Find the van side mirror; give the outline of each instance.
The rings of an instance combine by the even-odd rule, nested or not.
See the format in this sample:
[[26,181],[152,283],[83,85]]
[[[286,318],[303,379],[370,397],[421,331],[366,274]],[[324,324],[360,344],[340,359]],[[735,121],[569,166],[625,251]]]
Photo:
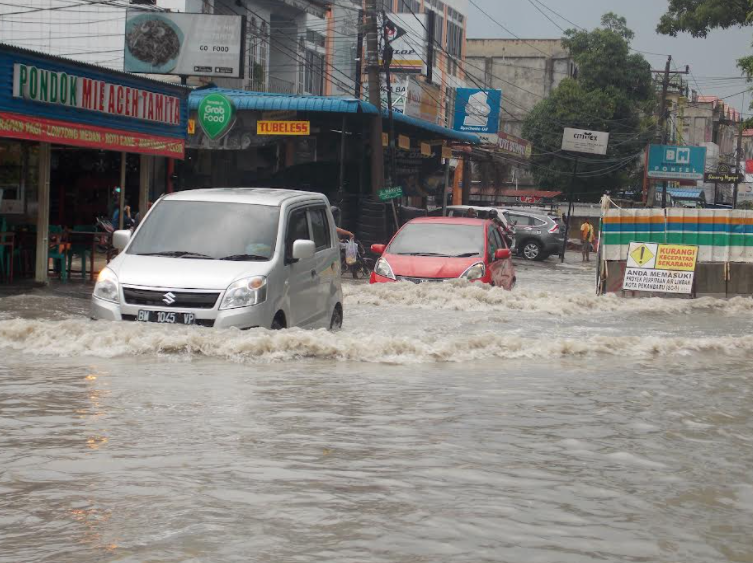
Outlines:
[[292,251],[292,257],[294,261],[306,260],[314,257],[316,250],[316,246],[314,241],[302,239],[294,240]]
[[380,256],[383,255],[386,249],[386,245],[382,244],[372,244],[371,248],[371,252],[376,255]]
[[497,249],[495,252],[495,260],[502,260],[507,259],[511,257],[511,251],[508,249]]
[[112,238],[112,244],[115,249],[119,250],[123,250],[128,244],[130,240],[131,236],[131,230],[118,230],[114,232]]

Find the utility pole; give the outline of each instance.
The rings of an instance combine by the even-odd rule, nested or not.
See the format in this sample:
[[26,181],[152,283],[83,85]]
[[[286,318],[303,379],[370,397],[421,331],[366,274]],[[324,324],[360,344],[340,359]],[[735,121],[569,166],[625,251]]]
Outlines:
[[574,202],[573,203],[575,186],[577,174],[579,159],[578,155],[576,153],[568,198],[568,212],[565,221],[565,234],[559,260],[564,264],[569,234],[571,217],[573,212]]
[[390,43],[389,34],[394,28],[388,19],[386,14],[383,10],[382,14],[383,20],[383,39],[384,43],[383,54],[383,62],[385,74],[385,79],[387,91],[387,106],[389,123],[388,136],[388,140],[390,164],[389,178],[388,187],[393,187],[397,181],[396,170],[396,151],[395,136],[394,119],[392,103],[392,94],[391,75],[390,68],[393,56],[393,49]]
[[355,98],[359,100],[361,99],[362,84],[362,73],[363,51],[364,36],[363,31],[364,14],[363,10],[359,10],[358,15],[358,22],[357,45],[355,79]]
[[[742,114],[740,117],[740,123],[738,128],[737,145],[735,156],[735,161],[736,177],[733,190],[732,208],[736,210],[737,205],[739,182],[741,174],[741,168],[740,164],[742,159],[742,147],[743,125],[744,122]],[[744,108],[745,98],[743,94],[742,108]]]
[[382,141],[382,124],[380,78],[378,46],[378,30],[376,0],[365,0],[365,18],[367,73],[369,102],[377,108],[377,114],[372,118],[371,127],[371,181],[372,193],[375,197],[384,184],[384,165]]
[[[661,138],[661,144],[665,144],[667,139],[666,122],[666,116],[667,94],[668,90],[670,69],[672,57],[669,55],[665,68],[662,89],[661,107],[659,119]],[[664,180],[662,190],[662,209],[666,208],[667,184],[668,184],[667,180]]]

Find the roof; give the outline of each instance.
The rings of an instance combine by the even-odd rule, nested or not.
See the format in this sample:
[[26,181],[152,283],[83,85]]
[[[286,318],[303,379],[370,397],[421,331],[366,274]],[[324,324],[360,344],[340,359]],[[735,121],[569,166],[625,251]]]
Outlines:
[[183,201],[219,202],[253,204],[279,207],[285,202],[296,198],[324,199],[321,194],[296,190],[265,188],[209,188],[205,189],[188,190],[169,194],[164,199]]
[[134,78],[145,83],[151,83],[163,87],[172,88],[178,91],[186,91],[190,89],[185,86],[166,81],[158,80],[139,74],[125,72],[69,58],[53,55],[0,42],[0,52],[15,52],[30,56],[38,56],[53,61],[61,63],[72,64],[85,69],[93,70],[113,76]]
[[563,194],[559,191],[531,190],[523,190],[507,189],[501,191],[500,195],[508,197],[526,197],[551,198],[555,198]]
[[459,217],[417,217],[408,222],[411,223],[432,223],[451,224],[477,226],[482,226],[490,222],[489,220],[483,219]]
[[701,188],[668,188],[666,192],[674,198],[679,199],[699,199],[703,197],[705,198],[704,190]]
[[[321,96],[255,92],[222,88],[207,88],[195,90],[189,95],[189,110],[197,110],[202,99],[212,93],[219,93],[223,94],[232,100],[236,110],[259,111],[293,111],[377,115],[377,108],[368,102],[351,97]],[[425,130],[441,137],[478,145],[480,141],[477,135],[452,130],[427,121],[415,118],[392,111],[395,122]],[[389,113],[385,108],[382,112],[385,118],[389,118]]]

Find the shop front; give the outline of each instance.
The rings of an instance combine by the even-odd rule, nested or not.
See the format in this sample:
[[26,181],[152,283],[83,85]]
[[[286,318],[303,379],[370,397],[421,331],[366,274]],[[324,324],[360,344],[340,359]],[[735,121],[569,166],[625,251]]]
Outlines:
[[187,88],[4,45],[0,45],[0,233],[0,242],[13,239],[13,248],[2,255],[0,279],[7,278],[15,261],[17,273],[32,255],[35,281],[47,282],[51,254],[57,254],[61,247],[54,247],[63,231],[92,232],[98,217],[112,220],[117,208],[116,228],[134,218],[138,212],[146,210],[149,202],[168,189],[173,159],[184,159],[187,124]]

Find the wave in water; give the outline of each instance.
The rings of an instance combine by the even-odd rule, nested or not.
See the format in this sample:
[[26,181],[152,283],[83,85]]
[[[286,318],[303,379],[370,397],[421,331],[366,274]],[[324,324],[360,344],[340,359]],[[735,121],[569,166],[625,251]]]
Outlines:
[[727,300],[707,297],[698,299],[660,298],[627,299],[612,295],[601,296],[585,293],[564,293],[518,289],[511,292],[481,284],[457,282],[413,284],[405,282],[401,283],[366,285],[352,285],[344,286],[346,305],[371,305],[376,306],[397,305],[414,308],[445,309],[460,311],[515,311],[545,313],[556,315],[577,315],[597,313],[676,314],[687,314],[699,312],[713,312],[732,315],[753,313],[753,298],[737,297]]
[[186,359],[194,357],[207,357],[254,363],[269,363],[308,360],[351,361],[396,364],[454,362],[499,358],[517,359],[530,358],[619,356],[645,359],[657,356],[685,356],[697,353],[717,353],[753,360],[753,336],[708,338],[662,337],[620,337],[596,336],[585,339],[554,338],[537,342],[519,336],[485,332],[467,335],[440,335],[420,334],[404,337],[381,333],[310,331],[296,329],[281,331],[254,330],[250,331],[205,329],[192,327],[170,327],[132,323],[97,322],[82,320],[48,321],[16,319],[0,323],[0,348],[10,348],[30,354],[64,357],[90,356],[107,358],[111,357],[163,355]]

